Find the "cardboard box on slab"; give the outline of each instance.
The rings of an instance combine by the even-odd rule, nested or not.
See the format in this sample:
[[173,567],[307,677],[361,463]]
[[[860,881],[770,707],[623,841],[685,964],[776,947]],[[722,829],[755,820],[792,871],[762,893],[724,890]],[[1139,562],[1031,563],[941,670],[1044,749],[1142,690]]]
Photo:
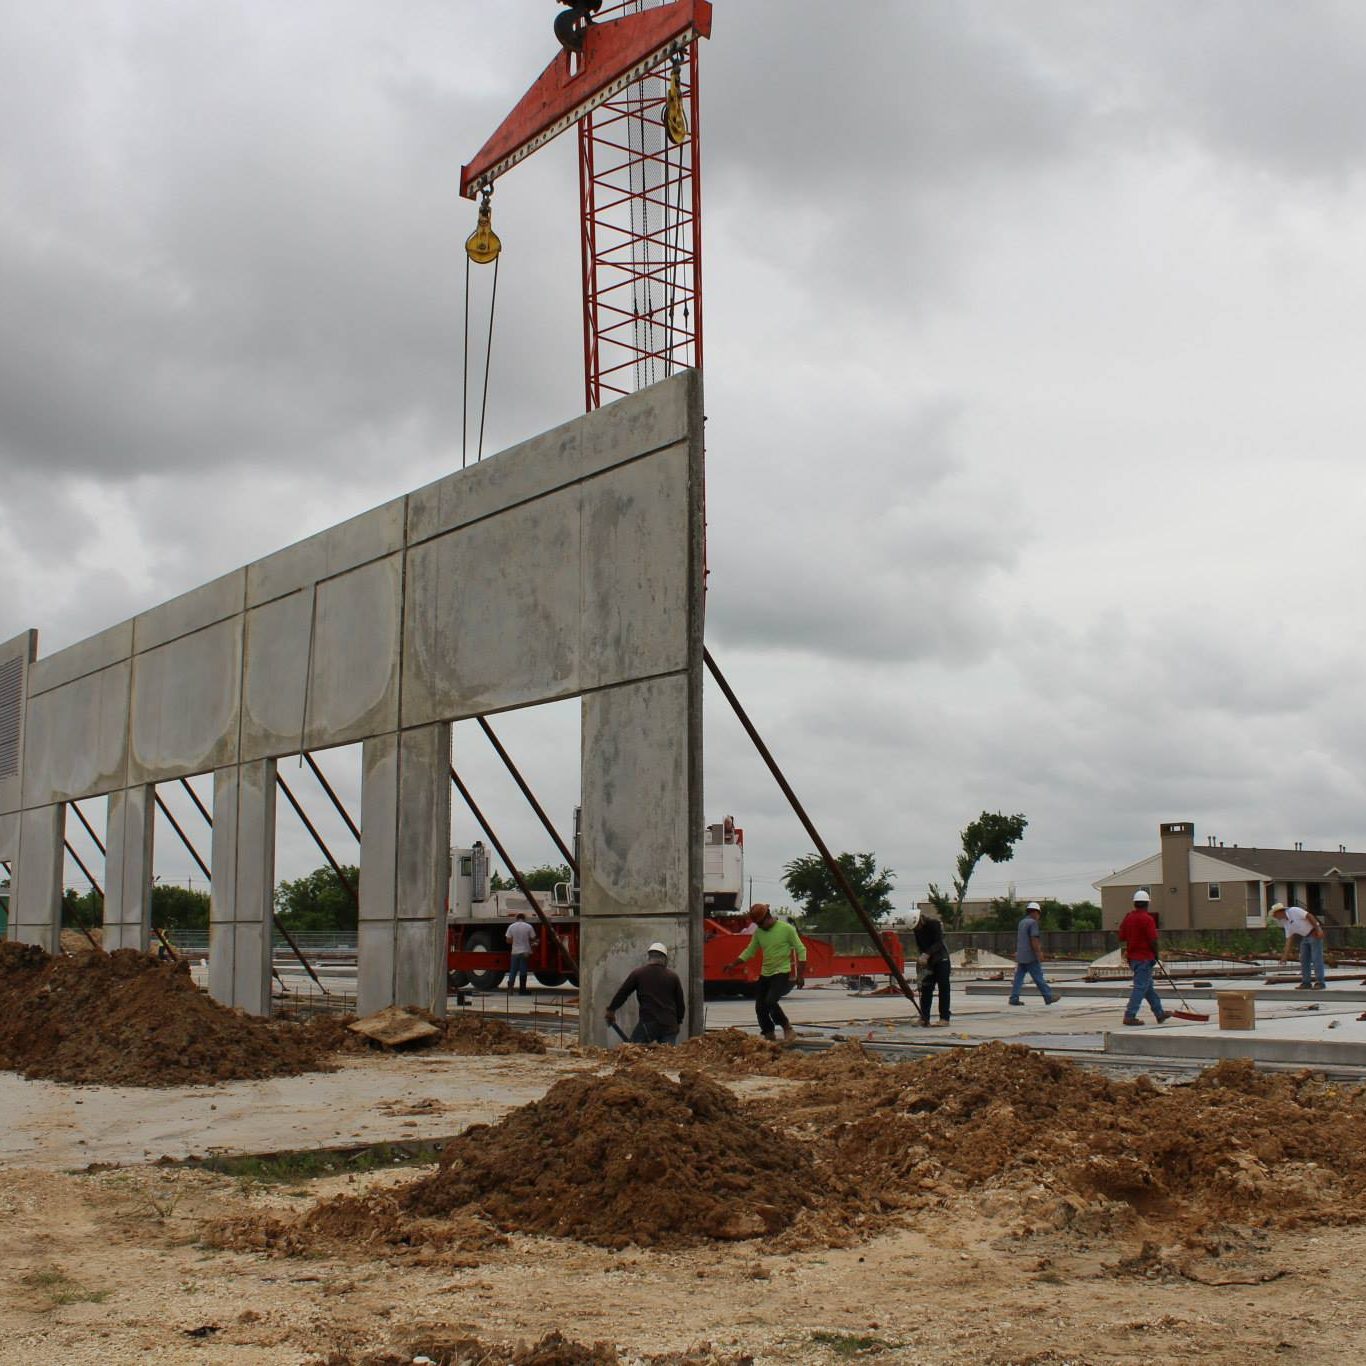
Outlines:
[[1253,1030],[1255,1026],[1255,993],[1248,991],[1220,991],[1215,993],[1218,1010],[1218,1022],[1220,1030]]

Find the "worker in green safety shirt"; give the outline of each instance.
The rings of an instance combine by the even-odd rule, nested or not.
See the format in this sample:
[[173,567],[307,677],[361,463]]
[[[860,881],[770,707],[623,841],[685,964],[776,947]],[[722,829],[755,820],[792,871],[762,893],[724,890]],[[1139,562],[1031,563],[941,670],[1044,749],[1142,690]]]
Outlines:
[[807,957],[807,951],[798,933],[790,923],[776,919],[767,903],[755,903],[748,914],[755,927],[749,945],[729,967],[737,967],[762,951],[761,972],[755,1004],[760,1032],[765,1039],[775,1041],[777,1027],[782,1027],[785,1042],[794,1042],[796,1032],[778,1002],[795,986],[804,987],[803,965]]

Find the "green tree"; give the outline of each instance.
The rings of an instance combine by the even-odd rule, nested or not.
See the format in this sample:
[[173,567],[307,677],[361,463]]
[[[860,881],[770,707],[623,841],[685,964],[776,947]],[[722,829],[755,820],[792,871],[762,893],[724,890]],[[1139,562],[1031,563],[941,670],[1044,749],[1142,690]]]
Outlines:
[[[532,868],[520,870],[527,885],[533,891],[551,891],[556,883],[566,883],[572,880],[570,868],[564,864],[556,865],[544,864]],[[518,890],[517,884],[510,875],[505,877],[496,869],[490,875],[489,886],[490,892]]]
[[961,851],[957,859],[952,898],[933,883],[929,885],[928,898],[940,914],[946,926],[960,927],[962,918],[962,908],[968,885],[978,864],[984,857],[997,864],[1012,860],[1015,845],[1023,836],[1029,820],[1022,814],[1010,815],[984,811],[961,832]]
[[[353,931],[357,928],[358,912],[356,904],[331,867],[325,865],[298,879],[280,881],[275,890],[275,910],[282,924],[293,932],[314,932]],[[343,870],[352,887],[359,889],[359,870],[354,866],[343,865]]]
[[93,928],[102,924],[103,914],[103,898],[92,889],[79,893],[73,888],[64,888],[62,895],[60,922],[62,928]]
[[157,884],[152,888],[151,905],[152,924],[171,936],[185,932],[206,932],[209,925],[210,895],[206,892],[171,884]]
[[[1042,930],[1081,931],[1100,929],[1101,908],[1090,901],[1066,903],[1050,898],[1040,901]],[[973,923],[973,929],[1000,931],[1014,930],[1024,913],[1024,903],[1012,896],[992,898],[988,915]]]
[[[784,885],[801,910],[801,928],[811,932],[840,933],[861,931],[863,926],[822,858],[814,853],[789,862],[784,868]],[[875,921],[887,915],[892,908],[890,896],[896,874],[888,868],[878,868],[875,854],[871,852],[855,853],[843,852],[836,859],[868,915]]]

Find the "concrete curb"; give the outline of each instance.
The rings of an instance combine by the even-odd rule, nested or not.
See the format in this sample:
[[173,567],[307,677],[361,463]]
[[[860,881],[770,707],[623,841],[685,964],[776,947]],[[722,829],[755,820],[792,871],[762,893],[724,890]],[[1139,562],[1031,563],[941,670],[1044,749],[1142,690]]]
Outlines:
[[1258,1038],[1255,1031],[1192,1035],[1154,1031],[1150,1033],[1137,1031],[1105,1032],[1103,1050],[1106,1054],[1122,1054],[1147,1058],[1202,1059],[1248,1058],[1259,1062],[1358,1067],[1366,1066],[1366,1042],[1340,1042],[1321,1040],[1297,1040]]

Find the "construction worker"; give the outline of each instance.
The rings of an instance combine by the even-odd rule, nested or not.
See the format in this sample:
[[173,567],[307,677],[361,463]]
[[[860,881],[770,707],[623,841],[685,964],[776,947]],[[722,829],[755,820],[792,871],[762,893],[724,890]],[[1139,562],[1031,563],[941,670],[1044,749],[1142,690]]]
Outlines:
[[629,1039],[632,1044],[675,1045],[687,1009],[680,975],[667,966],[668,950],[662,942],[655,942],[648,947],[646,963],[629,973],[608,1004],[605,1014],[609,1026],[615,1025],[615,1013],[633,993],[638,997],[638,1020]]
[[1300,989],[1326,989],[1326,978],[1324,958],[1324,930],[1322,922],[1312,913],[1297,905],[1287,907],[1278,901],[1271,908],[1270,915],[1284,930],[1286,937],[1285,945],[1281,958],[1282,963],[1287,961],[1291,950],[1293,937],[1300,936]]
[[1020,991],[1026,975],[1032,979],[1047,1006],[1059,999],[1047,981],[1043,970],[1044,952],[1041,945],[1039,925],[1042,913],[1040,902],[1031,901],[1017,926],[1016,966],[1009,999],[1009,1006],[1022,1006]]
[[528,922],[524,913],[518,913],[515,919],[507,928],[506,938],[511,950],[510,963],[509,992],[513,989],[520,974],[520,994],[528,994],[527,981],[530,955],[537,941],[537,932]]
[[1145,999],[1159,1024],[1169,1018],[1153,985],[1158,952],[1158,931],[1156,922],[1149,910],[1150,896],[1146,890],[1140,889],[1134,893],[1132,909],[1121,922],[1118,930],[1122,955],[1130,967],[1133,983],[1123,1019],[1124,1026],[1140,1026],[1144,1023],[1138,1017],[1138,1011]]
[[938,919],[923,914],[917,909],[911,909],[907,918],[917,949],[918,980],[920,1000],[920,1024],[928,1028],[931,1024],[930,1016],[937,986],[939,998],[939,1016],[936,1024],[941,1027],[951,1023],[950,990],[950,959],[943,933],[942,924]]
[[782,1027],[785,1042],[795,1042],[796,1032],[778,1003],[794,986],[804,987],[803,965],[807,956],[806,948],[796,930],[789,922],[777,920],[767,903],[755,903],[748,914],[755,927],[750,942],[742,953],[727,968],[737,968],[762,950],[761,972],[755,1004],[757,1019],[762,1037],[775,1042],[777,1027]]

